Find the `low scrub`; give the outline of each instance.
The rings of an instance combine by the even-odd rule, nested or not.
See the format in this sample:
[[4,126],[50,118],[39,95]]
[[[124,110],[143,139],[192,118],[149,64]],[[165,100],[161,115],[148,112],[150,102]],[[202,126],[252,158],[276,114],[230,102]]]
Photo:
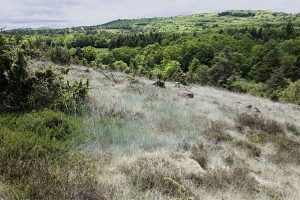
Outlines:
[[288,131],[292,132],[294,135],[299,136],[300,136],[300,131],[297,126],[291,123],[286,123],[286,127]]
[[205,169],[207,168],[208,164],[208,153],[205,149],[203,145],[198,145],[193,147],[192,147],[191,151],[191,155],[190,158],[194,160],[198,163],[199,163],[202,168]]
[[232,141],[233,139],[233,137],[227,133],[225,132],[227,128],[227,124],[221,121],[215,121],[211,122],[208,128],[205,132],[205,136],[206,134],[208,138],[215,141],[217,143],[221,142]]
[[244,192],[251,193],[256,193],[256,192],[258,188],[258,184],[256,180],[250,175],[248,170],[243,168],[236,168],[229,170],[229,171],[221,169],[217,169],[210,171],[203,176],[199,177],[194,180],[198,185],[199,187],[204,188],[209,191],[211,192],[215,192],[219,190],[224,191],[234,188],[238,190],[243,190]]
[[184,180],[187,180],[194,176],[198,176],[204,172],[204,171],[197,162],[183,155],[177,154],[163,153],[161,152],[157,154],[148,154],[138,157],[132,161],[126,162],[124,166],[120,166],[118,171],[120,171],[126,175],[135,188],[144,193],[151,190],[155,190],[159,191],[163,194],[167,195],[171,197],[176,197],[182,199],[187,199],[188,196],[192,196]]
[[237,115],[236,122],[239,129],[243,129],[244,127],[248,127],[248,128],[260,130],[268,133],[278,135],[278,134],[282,134],[284,133],[284,129],[282,125],[277,122],[273,120],[267,120],[261,117],[258,117],[258,116],[246,113],[242,113]]
[[288,164],[293,164],[300,165],[300,143],[289,138],[285,137],[277,137],[273,139],[277,147],[277,151],[275,155],[274,155],[272,159],[275,163]]
[[72,139],[76,133],[79,124],[77,120],[53,111],[44,111],[39,113],[27,114],[19,116],[0,116],[0,179],[14,191],[14,196],[21,199],[98,199],[98,194],[96,190],[97,183],[93,177],[94,169],[81,154],[71,149]]

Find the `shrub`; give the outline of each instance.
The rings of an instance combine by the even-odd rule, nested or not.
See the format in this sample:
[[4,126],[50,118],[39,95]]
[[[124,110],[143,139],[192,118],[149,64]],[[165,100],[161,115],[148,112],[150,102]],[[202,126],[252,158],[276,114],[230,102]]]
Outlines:
[[252,82],[242,79],[237,79],[233,81],[232,81],[228,87],[232,90],[235,91],[245,93],[247,93],[258,96],[265,96],[265,95],[267,91],[267,85],[266,85],[262,83],[258,83]]
[[256,116],[251,115],[246,113],[242,113],[237,115],[237,119],[236,120],[239,126],[240,124],[241,128],[246,127],[252,128],[259,129],[263,126],[263,120],[262,120]]
[[113,65],[114,69],[116,69],[123,72],[127,70],[128,70],[128,65],[122,61],[115,61]]
[[300,143],[289,138],[285,137],[275,137],[274,139],[273,137],[273,141],[277,146],[277,152],[272,158],[275,163],[279,163],[286,164],[290,163],[298,165],[300,165]]
[[273,120],[265,120],[264,125],[262,128],[262,130],[263,130],[269,133],[276,134],[274,135],[282,134],[284,133],[284,129],[282,125],[277,122]]
[[229,171],[225,170],[217,169],[210,171],[203,176],[202,177],[198,177],[194,180],[199,186],[207,189],[211,191],[211,192],[215,192],[217,190],[225,191],[229,189],[234,188],[238,190],[242,190],[246,192],[252,193],[256,192],[258,188],[258,184],[256,180],[250,175],[248,170],[243,168],[235,168]]
[[55,47],[50,49],[48,55],[49,53],[50,60],[55,63],[64,65],[69,64],[70,64],[71,59],[71,55],[68,50],[69,49],[67,49],[63,47]]
[[[144,193],[153,190],[157,190],[164,194],[173,197],[182,197],[188,194],[184,180],[187,180],[196,175],[203,172],[203,169],[195,161],[188,158],[180,154],[169,153],[163,152],[157,152],[157,153],[141,155],[134,159],[128,162],[128,160],[120,166],[121,168],[121,172],[125,174],[129,179],[135,188]],[[116,173],[121,173],[118,169]]]
[[59,109],[65,111],[77,111],[78,105],[85,101],[85,98],[88,90],[89,84],[88,80],[84,84],[81,79],[79,82],[75,81],[71,86],[69,83],[65,83],[61,72],[53,70],[50,66],[49,68],[42,69],[35,72],[35,76],[32,78],[33,82],[32,88],[31,92],[28,97],[28,101],[24,107],[24,108],[29,110],[34,109],[38,110],[44,108]]
[[293,103],[300,105],[300,80],[293,83],[290,83],[288,87],[282,92],[280,96],[280,100]]
[[164,70],[163,75],[164,79],[175,81],[176,81],[180,80],[182,73],[183,73],[180,67],[180,63],[177,61],[170,61],[166,62],[164,66]]
[[209,126],[209,128],[205,131],[205,135],[210,139],[215,141],[217,143],[221,142],[232,141],[233,140],[232,136],[225,132],[227,124],[224,123],[220,121],[213,121]]
[[50,111],[46,111],[41,113],[27,114],[18,117],[14,115],[4,116],[0,116],[0,179],[12,187],[15,192],[18,199],[98,199],[99,195],[96,190],[97,183],[92,176],[94,169],[82,155],[72,150],[71,147],[72,139],[74,126],[79,123],[73,119],[56,112]]
[[[75,104],[82,103],[87,92],[88,87],[88,83],[84,84],[80,81],[70,85],[64,82],[62,74],[54,71],[51,67],[34,72],[34,74],[28,73],[27,66],[27,58],[24,54],[24,51],[18,49],[7,54],[0,51],[0,76],[1,80],[0,107],[1,110],[13,112],[36,109],[49,108],[63,108],[65,105],[72,104],[73,108]],[[56,59],[60,58],[52,55]]]
[[155,77],[159,79],[161,79],[163,76],[163,71],[160,66],[155,66],[151,72],[150,71],[151,76]]
[[277,135],[278,134],[282,134],[284,133],[284,129],[281,124],[273,120],[266,120],[260,117],[246,113],[242,113],[237,115],[236,121],[238,124],[239,129],[243,129],[244,127],[248,127],[252,129],[256,129],[261,130],[268,133]]
[[199,163],[202,168],[205,169],[207,168],[208,162],[208,155],[207,150],[206,152],[203,145],[196,145],[198,146],[193,146],[191,151],[191,155],[190,158],[194,160],[198,163]]
[[45,110],[35,113],[30,113],[17,116],[12,115],[9,119],[11,119],[5,124],[10,127],[10,129],[14,131],[27,132],[31,132],[35,133],[38,137],[46,137],[51,140],[59,141],[63,142],[67,141],[69,142],[76,139],[78,142],[82,135],[81,122],[77,119],[66,115],[60,112],[49,110]]

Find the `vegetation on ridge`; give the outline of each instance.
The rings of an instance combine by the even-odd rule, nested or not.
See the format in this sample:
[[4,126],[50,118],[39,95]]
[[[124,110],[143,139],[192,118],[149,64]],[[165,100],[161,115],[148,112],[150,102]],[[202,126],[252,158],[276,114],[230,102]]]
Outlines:
[[[300,15],[259,11],[237,11],[162,18],[119,20],[99,26],[52,30],[48,29],[38,30],[27,29],[7,31],[0,34],[0,199],[200,199],[294,199],[300,195],[300,167],[300,112],[299,108],[300,98]],[[152,79],[164,80],[167,88],[154,87]],[[278,103],[263,98],[240,94],[242,93],[270,98],[274,101],[290,102],[295,104]],[[186,98],[186,92],[192,93],[193,98]],[[217,89],[222,88],[235,92]]]

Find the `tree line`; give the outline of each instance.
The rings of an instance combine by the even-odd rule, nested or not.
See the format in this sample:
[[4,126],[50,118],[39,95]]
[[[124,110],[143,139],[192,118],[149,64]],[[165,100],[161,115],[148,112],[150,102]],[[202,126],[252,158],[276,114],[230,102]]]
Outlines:
[[[92,34],[84,33],[84,29],[77,32],[60,34],[31,34],[23,36],[28,47],[28,55],[35,59],[49,59],[56,63],[63,64],[71,63],[88,65],[107,69],[120,70],[128,73],[166,80],[178,81],[184,84],[197,83],[225,88],[233,91],[242,92],[268,97],[274,100],[281,100],[299,103],[299,97],[294,94],[299,86],[300,70],[300,30],[290,21],[284,24],[265,24],[258,27],[248,27],[217,29],[180,33],[162,33],[149,31],[145,32],[122,32],[114,33],[105,31]],[[17,34],[12,37],[17,38]]]

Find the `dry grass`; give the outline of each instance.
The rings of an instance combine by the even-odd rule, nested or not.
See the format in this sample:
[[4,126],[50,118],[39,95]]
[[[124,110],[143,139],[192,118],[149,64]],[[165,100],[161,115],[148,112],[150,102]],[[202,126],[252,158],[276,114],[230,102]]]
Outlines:
[[[118,84],[109,81],[100,73],[95,70],[91,69],[89,74],[84,72],[85,67],[77,66],[71,66],[70,74],[66,78],[71,81],[83,78],[89,78],[91,87],[89,94],[92,110],[85,118],[86,132],[90,134],[87,145],[79,147],[81,151],[93,159],[96,165],[103,170],[97,175],[100,186],[101,199],[186,199],[190,198],[201,199],[274,199],[278,198],[287,199],[297,199],[300,195],[300,181],[296,179],[300,176],[299,146],[300,108],[295,105],[276,103],[266,99],[233,93],[208,87],[203,87],[195,85],[178,88],[172,83],[166,83],[166,89],[157,88],[151,85],[152,81],[142,78],[134,85],[130,84],[126,75],[114,71],[114,76],[118,80]],[[259,116],[249,112],[248,105],[254,105],[262,112]],[[195,99],[187,99],[179,95],[188,90],[195,94]]]
[[263,118],[256,115],[252,115],[247,113],[242,113],[237,115],[237,120],[236,118],[238,128],[241,130],[246,127],[253,129],[257,129],[268,133],[276,135],[285,133],[284,132],[284,128],[282,125],[277,122],[273,120],[267,120]]
[[191,154],[190,158],[194,160],[198,163],[200,164],[200,165],[203,169],[207,169],[208,165],[208,154],[207,149],[201,144],[200,144],[193,146],[193,148],[191,150]]
[[254,193],[258,191],[258,184],[256,180],[251,176],[248,170],[249,169],[241,168],[234,168],[228,171],[219,169],[217,169],[213,170],[195,180],[199,186],[199,187],[203,187],[207,189],[208,191],[215,192],[219,190],[225,191],[231,189],[229,188],[234,188],[238,190],[242,190],[245,192],[250,193]]
[[227,127],[228,129],[228,125],[222,121],[212,121],[209,125],[207,129],[204,133],[209,139],[214,141],[215,143],[224,142],[232,141],[233,140],[232,136],[227,133],[226,132]]
[[238,146],[238,147],[247,151],[248,151],[249,155],[249,156],[254,157],[260,157],[261,155],[261,151],[258,147],[253,144],[250,143],[246,141],[238,141],[236,142],[236,146]]
[[277,137],[275,140],[275,142],[277,146],[277,151],[273,158],[276,163],[284,163],[286,164],[291,163],[299,166],[300,164],[300,143],[296,141],[286,137]]

